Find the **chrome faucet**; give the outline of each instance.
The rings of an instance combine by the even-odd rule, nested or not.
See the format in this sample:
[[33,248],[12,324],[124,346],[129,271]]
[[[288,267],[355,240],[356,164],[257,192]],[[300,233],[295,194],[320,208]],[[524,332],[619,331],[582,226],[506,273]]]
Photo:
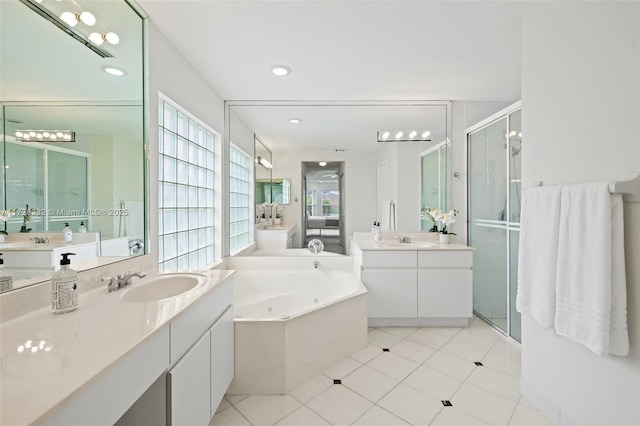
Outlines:
[[398,242],[401,243],[411,243],[411,237],[407,236],[401,236],[403,237],[399,237]]
[[120,288],[131,284],[132,278],[135,277],[142,278],[146,276],[146,274],[139,272],[127,271],[124,275],[118,274],[117,277],[105,278],[101,279],[104,281],[108,280],[108,291],[111,292],[118,290]]
[[34,241],[35,244],[48,244],[49,242],[49,237],[31,237],[30,240]]

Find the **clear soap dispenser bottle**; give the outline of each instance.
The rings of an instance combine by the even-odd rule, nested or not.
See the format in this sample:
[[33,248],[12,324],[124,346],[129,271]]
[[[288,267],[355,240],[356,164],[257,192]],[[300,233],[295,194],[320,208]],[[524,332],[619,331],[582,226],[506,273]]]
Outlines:
[[72,242],[72,231],[69,225],[69,223],[65,223],[65,225],[62,231],[63,237],[63,242],[67,243]]
[[86,233],[87,231],[87,229],[83,221],[81,221],[78,231],[80,232],[78,233]]
[[78,276],[76,272],[70,266],[70,259],[67,257],[75,253],[63,253],[60,263],[61,267],[52,277],[52,311],[57,314],[69,312],[77,309],[79,301]]
[[[0,293],[2,293],[11,290],[13,287],[13,281],[11,273],[10,273],[4,269],[4,260],[0,257]],[[3,254],[0,252],[0,256]]]

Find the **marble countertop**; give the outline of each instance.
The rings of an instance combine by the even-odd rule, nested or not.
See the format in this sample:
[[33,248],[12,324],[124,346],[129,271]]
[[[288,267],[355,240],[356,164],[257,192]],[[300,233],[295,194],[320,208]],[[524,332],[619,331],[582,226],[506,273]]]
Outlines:
[[[474,250],[473,247],[462,244],[453,244],[455,243],[442,244],[437,241],[429,240],[432,236],[427,233],[398,232],[384,233],[382,241],[376,242],[370,233],[355,233],[352,242],[355,247],[364,251],[444,251]],[[404,236],[413,235],[411,239],[411,243],[399,243],[397,239],[391,238],[391,234]]]
[[[234,273],[226,270],[211,270],[202,273],[208,277],[203,283],[176,297],[157,301],[138,303],[129,303],[119,300],[123,290],[110,293],[106,291],[106,285],[81,293],[79,307],[76,311],[58,315],[52,313],[50,307],[45,307],[1,324],[0,326],[0,424],[9,425],[40,423],[57,410],[68,400],[161,328],[179,315],[190,305]],[[135,287],[135,280],[130,288]]]

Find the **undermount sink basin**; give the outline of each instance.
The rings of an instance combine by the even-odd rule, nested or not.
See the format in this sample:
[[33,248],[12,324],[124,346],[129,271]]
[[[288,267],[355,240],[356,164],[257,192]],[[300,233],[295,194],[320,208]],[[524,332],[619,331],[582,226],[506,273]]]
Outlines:
[[156,301],[177,296],[190,290],[206,280],[206,276],[201,274],[191,273],[169,273],[143,278],[133,282],[132,287],[126,290],[121,294],[120,299],[125,302],[145,302]]
[[425,242],[412,242],[408,243],[388,242],[384,242],[380,245],[386,247],[414,249],[418,248],[435,247],[436,245],[437,244]]

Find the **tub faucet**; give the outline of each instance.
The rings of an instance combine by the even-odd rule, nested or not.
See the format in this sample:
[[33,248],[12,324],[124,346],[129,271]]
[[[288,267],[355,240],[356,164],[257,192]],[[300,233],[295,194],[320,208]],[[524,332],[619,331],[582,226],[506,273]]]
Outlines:
[[313,264],[314,268],[317,269],[319,265],[319,261],[314,261]]

